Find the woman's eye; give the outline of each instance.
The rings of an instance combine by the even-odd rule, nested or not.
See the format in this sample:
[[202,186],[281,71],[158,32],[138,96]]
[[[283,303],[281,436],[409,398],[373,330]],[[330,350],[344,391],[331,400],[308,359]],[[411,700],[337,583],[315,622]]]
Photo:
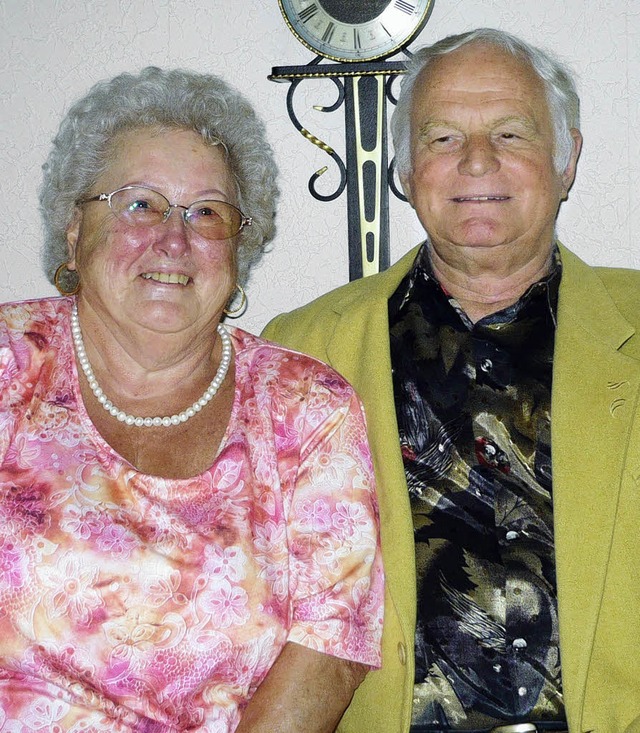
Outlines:
[[200,206],[194,210],[190,214],[190,216],[195,217],[199,219],[204,219],[204,218],[220,220],[222,218],[219,212],[215,209],[209,206]]
[[145,200],[136,200],[129,205],[129,210],[133,212],[138,211],[146,211],[152,208],[149,202]]

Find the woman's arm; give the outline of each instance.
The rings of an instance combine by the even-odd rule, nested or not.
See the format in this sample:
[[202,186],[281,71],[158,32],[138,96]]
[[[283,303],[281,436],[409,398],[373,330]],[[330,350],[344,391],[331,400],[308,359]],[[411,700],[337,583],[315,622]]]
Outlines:
[[289,641],[285,646],[271,669],[248,704],[236,733],[333,733],[358,686],[364,678],[369,667],[325,654]]
[[382,628],[384,584],[379,542],[375,481],[366,436],[366,427],[360,402],[350,386],[335,371],[293,353],[277,384],[287,386],[274,397],[280,439],[279,468],[283,481],[283,502],[286,512],[288,619],[288,640],[246,707],[236,733],[333,733],[368,670],[380,666],[380,640]]

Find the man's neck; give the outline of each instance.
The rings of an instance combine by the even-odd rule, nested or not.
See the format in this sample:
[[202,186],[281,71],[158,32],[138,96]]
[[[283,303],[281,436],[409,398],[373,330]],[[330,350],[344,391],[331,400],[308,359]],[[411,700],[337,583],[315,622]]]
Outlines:
[[553,259],[553,249],[551,246],[547,255],[538,257],[522,263],[512,263],[499,257],[487,258],[487,262],[467,261],[461,267],[459,263],[451,263],[441,257],[433,247],[429,246],[430,261],[433,273],[445,291],[456,300],[472,322],[476,322],[484,317],[497,312],[517,302],[530,286],[544,278],[551,270]]

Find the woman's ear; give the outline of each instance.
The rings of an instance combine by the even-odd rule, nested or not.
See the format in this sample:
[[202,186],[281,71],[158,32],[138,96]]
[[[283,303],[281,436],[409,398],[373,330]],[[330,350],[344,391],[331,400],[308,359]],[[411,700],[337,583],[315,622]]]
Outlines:
[[76,253],[77,245],[79,240],[82,221],[82,213],[79,207],[75,207],[71,221],[68,226],[66,231],[66,235],[69,258],[67,265],[68,270],[76,270]]

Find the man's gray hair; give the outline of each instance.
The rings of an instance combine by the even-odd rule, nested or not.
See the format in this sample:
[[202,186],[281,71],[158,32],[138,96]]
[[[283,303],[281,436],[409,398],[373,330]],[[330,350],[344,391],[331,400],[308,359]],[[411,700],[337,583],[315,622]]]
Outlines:
[[237,261],[239,283],[246,282],[251,265],[259,259],[266,243],[274,236],[275,205],[278,195],[276,166],[271,148],[266,139],[264,126],[251,105],[242,95],[217,76],[177,69],[165,70],[148,66],[137,75],[125,73],[94,85],[87,94],[71,107],[62,122],[43,170],[43,181],[40,191],[40,206],[45,232],[43,259],[45,271],[51,282],[57,267],[68,260],[66,233],[78,200],[87,196],[98,178],[109,166],[114,152],[113,145],[120,133],[143,129],[182,129],[196,131],[208,145],[224,145],[228,162],[237,184],[238,204],[245,215],[253,218],[253,225],[242,229],[238,237]]
[[554,134],[554,162],[557,172],[563,172],[569,161],[573,147],[573,141],[570,130],[579,127],[579,100],[572,72],[561,62],[548,53],[506,32],[490,28],[480,28],[462,34],[449,36],[432,45],[419,49],[407,63],[407,72],[403,79],[399,99],[391,119],[391,130],[395,152],[395,164],[399,173],[405,175],[411,172],[411,131],[410,122],[413,93],[417,80],[423,72],[438,59],[468,44],[488,45],[499,48],[528,63],[543,83],[550,111]]

